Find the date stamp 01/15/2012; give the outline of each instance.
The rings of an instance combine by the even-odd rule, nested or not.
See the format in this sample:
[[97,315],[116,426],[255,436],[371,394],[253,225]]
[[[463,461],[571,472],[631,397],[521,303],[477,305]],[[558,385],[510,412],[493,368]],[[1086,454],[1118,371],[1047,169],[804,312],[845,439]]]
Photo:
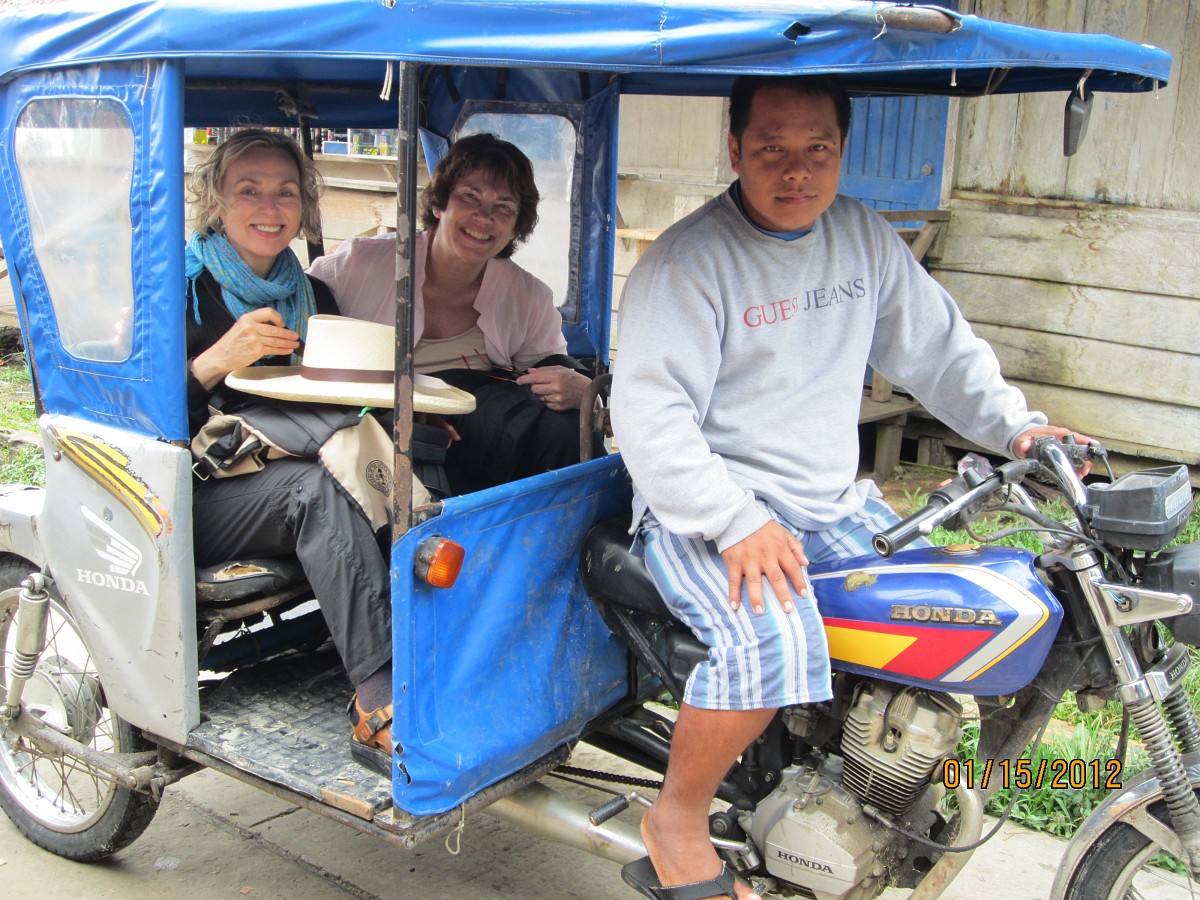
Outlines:
[[1055,790],[1076,789],[1116,790],[1122,787],[1122,765],[1121,760],[1043,759],[1035,763],[1029,759],[1007,760],[961,760],[952,757],[942,761],[942,781],[946,788],[953,790],[961,785],[969,789],[986,790],[990,787],[997,789],[1038,790],[1044,788]]

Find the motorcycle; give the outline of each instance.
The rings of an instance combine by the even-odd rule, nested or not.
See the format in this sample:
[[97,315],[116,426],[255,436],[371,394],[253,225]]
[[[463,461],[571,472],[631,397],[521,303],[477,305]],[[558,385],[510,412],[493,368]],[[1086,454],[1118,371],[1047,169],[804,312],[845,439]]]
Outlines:
[[[1171,57],[1152,47],[987,22],[931,7],[800,0],[787,8],[746,2],[381,2],[135,0],[99,5],[68,1],[11,10],[0,21],[0,175],[6,185],[0,227],[31,370],[46,461],[46,486],[0,485],[0,808],[35,844],[74,860],[103,859],[137,839],[172,783],[208,767],[404,849],[454,831],[479,811],[623,864],[645,854],[637,829],[614,816],[642,795],[620,789],[594,808],[558,795],[543,778],[565,772],[580,740],[661,773],[669,753],[671,718],[650,701],[679,689],[703,649],[669,619],[629,546],[630,487],[619,453],[414,509],[412,502],[412,241],[420,143],[427,160],[450,138],[484,129],[516,142],[535,162],[552,267],[521,261],[558,290],[569,352],[592,363],[601,392],[609,360],[617,196],[618,111],[623,94],[724,97],[737,73],[841,72],[858,97],[1069,91],[1065,128],[1081,138],[1092,91],[1146,91],[1166,82]],[[932,495],[930,508],[878,538],[879,557],[812,569],[835,661],[834,700],[782,712],[722,785],[712,839],[732,866],[775,892],[865,898],[895,884],[937,897],[982,839],[985,779],[954,756],[970,694],[981,718],[980,758],[1013,772],[1062,693],[1124,703],[1154,765],[1122,785],[1069,845],[1056,896],[1123,896],[1151,852],[1168,851],[1197,875],[1198,726],[1180,684],[1194,642],[1197,547],[1164,549],[1192,502],[1185,469],[1153,470],[1085,488],[1071,470],[1090,449],[1042,443],[1032,459],[963,475]],[[343,706],[351,690],[296,558],[241,559],[199,570],[192,559],[191,468],[184,391],[183,182],[199,146],[178,135],[247,122],[294,129],[329,161],[369,129],[384,129],[396,174],[398,253],[394,488],[391,533],[383,536],[392,571],[394,741],[391,779],[351,762]],[[1019,511],[1043,536],[1043,554],[974,546],[904,549],[941,522],[964,522],[1001,505]],[[1070,523],[1047,521],[1020,482],[1049,477],[1073,511]],[[316,126],[354,131],[355,140],[315,142]],[[1157,618],[1174,627],[1175,645],[1154,628]]]
[[[743,873],[767,873],[770,887],[827,897],[873,897],[886,885],[919,887],[919,896],[948,881],[998,827],[983,837],[983,804],[996,790],[1056,784],[1116,788],[1067,848],[1053,896],[1071,898],[1124,897],[1136,892],[1138,872],[1161,838],[1195,875],[1198,721],[1183,685],[1200,611],[1192,611],[1200,574],[1200,542],[1163,550],[1182,529],[1193,506],[1185,467],[1150,469],[1086,487],[1074,470],[1105,451],[1042,437],[1027,459],[967,470],[932,493],[925,507],[873,538],[876,555],[811,566],[809,573],[830,644],[834,697],[823,703],[785,709],[728,775],[717,795],[729,808],[711,818],[714,841],[727,861]],[[633,651],[650,683],[664,686],[678,702],[691,667],[707,658],[707,649],[670,616],[637,554],[630,553],[626,522],[619,517],[595,527],[584,546],[585,582],[607,621]],[[1122,760],[1034,767],[1026,748],[1040,740],[1057,704],[1069,690],[1085,710],[1118,701],[1136,726],[1152,764],[1150,770],[1123,783]],[[957,531],[1000,511],[1027,519],[1025,530],[1036,533],[1046,548],[1040,553],[971,543],[904,549],[941,525]],[[669,753],[670,720],[638,708],[587,739],[615,752],[634,746],[637,761],[663,768]],[[955,757],[970,697],[979,713],[978,759],[964,763]],[[1067,521],[1052,520],[1033,501],[1049,487],[1071,513]],[[957,799],[953,816],[946,815],[947,792]],[[1164,622],[1178,640],[1168,639],[1157,623]]]

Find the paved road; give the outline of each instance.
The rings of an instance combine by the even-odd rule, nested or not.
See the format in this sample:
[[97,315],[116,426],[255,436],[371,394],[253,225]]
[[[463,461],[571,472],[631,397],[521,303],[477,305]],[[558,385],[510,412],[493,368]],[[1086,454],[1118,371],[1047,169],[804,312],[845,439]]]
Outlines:
[[[287,804],[217,773],[201,772],[172,787],[151,827],[138,841],[103,864],[74,864],[43,852],[23,839],[9,821],[0,815],[0,896],[138,900],[185,897],[189,900],[239,900],[334,900],[345,897],[386,900],[491,900],[498,897],[546,900],[562,898],[632,900],[637,896],[621,883],[617,865],[523,832],[481,815],[468,820],[458,856],[449,853],[439,838],[413,851],[404,851]],[[1065,843],[1009,824],[973,858],[943,896],[944,900],[1043,900],[1047,898]],[[1187,895],[1186,889],[1161,885],[1143,896],[1163,899]],[[899,900],[909,892],[889,889],[884,900]]]
[[127,900],[174,897],[196,900],[246,897],[256,900],[323,900],[340,897],[441,900],[508,898],[589,898],[625,896],[617,865],[521,832],[481,815],[468,820],[459,855],[450,855],[439,838],[413,851],[404,851],[276,799],[217,773],[201,772],[172,787],[149,830],[132,845],[102,864],[74,864],[43,852],[24,840],[10,823],[0,816],[0,895],[11,897],[120,898]]
[[[450,855],[440,839],[406,852],[299,809],[219,774],[204,771],[173,786],[148,831],[131,846],[102,864],[73,864],[43,852],[22,839],[9,822],[0,817],[0,894],[12,897],[120,897],[124,900],[185,896],[192,900],[247,897],[256,900],[322,900],[341,897],[450,900],[504,898],[635,898],[621,882],[616,865],[480,816],[468,821],[458,856]],[[1007,827],[973,859],[945,896],[946,900],[1033,900],[1047,897],[1063,843],[1019,828]],[[904,897],[907,892],[889,892],[887,896]]]

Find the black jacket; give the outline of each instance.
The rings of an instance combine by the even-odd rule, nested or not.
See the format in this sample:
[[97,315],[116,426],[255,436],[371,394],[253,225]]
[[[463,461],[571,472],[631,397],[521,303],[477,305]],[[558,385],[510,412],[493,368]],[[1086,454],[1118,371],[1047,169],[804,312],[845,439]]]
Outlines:
[[[190,436],[194,436],[209,418],[209,403],[216,394],[223,401],[251,401],[261,403],[261,399],[230,390],[221,382],[210,392],[193,377],[190,370],[191,361],[216,343],[234,325],[235,320],[222,299],[220,286],[210,272],[204,270],[188,287],[187,294],[186,348],[189,365],[187,379],[187,398]],[[331,291],[322,281],[309,277],[316,303],[316,309],[318,314],[339,314],[338,308]],[[264,357],[266,365],[288,365],[290,360],[286,357]],[[200,311],[200,323],[196,323],[195,306],[198,302]]]

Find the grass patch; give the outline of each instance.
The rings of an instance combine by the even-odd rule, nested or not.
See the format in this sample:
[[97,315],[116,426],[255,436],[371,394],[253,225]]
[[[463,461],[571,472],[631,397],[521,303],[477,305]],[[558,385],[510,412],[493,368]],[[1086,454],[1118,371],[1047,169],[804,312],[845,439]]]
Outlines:
[[39,486],[45,486],[45,462],[41,449],[31,445],[18,445],[15,449],[11,450],[6,461],[0,464],[0,484],[17,484]]
[[[1115,748],[1116,738],[1113,733],[1092,723],[1080,721],[1073,728],[1055,733],[1053,723],[1047,737],[1030,758],[1030,785],[1023,790],[1016,790],[1014,769],[1006,778],[994,765],[992,771],[993,783],[1008,782],[991,797],[985,809],[986,814],[1000,816],[1012,799],[1014,792],[1020,793],[1010,814],[1012,820],[1032,829],[1064,838],[1070,837],[1110,792],[1105,783],[1112,771],[1108,766]],[[975,760],[975,784],[979,785],[985,761],[977,758],[979,722],[967,722],[957,752],[959,759]],[[1123,781],[1148,768],[1148,758],[1136,745],[1126,766],[1119,774],[1119,780]]]
[[37,417],[24,352],[4,346],[5,337],[0,334],[0,483],[45,486],[45,463],[40,445],[1,439],[7,435],[18,432],[38,434]]
[[1193,492],[1194,508],[1181,532],[1169,546],[1176,546],[1194,543],[1200,541],[1200,492]]
[[0,334],[0,483],[43,486],[45,482],[45,465],[41,446],[21,441],[2,440],[4,436],[17,432],[38,434],[37,417],[24,352],[7,345],[7,336]]
[[24,353],[16,352],[0,356],[0,428],[12,431],[37,431],[37,418]]

